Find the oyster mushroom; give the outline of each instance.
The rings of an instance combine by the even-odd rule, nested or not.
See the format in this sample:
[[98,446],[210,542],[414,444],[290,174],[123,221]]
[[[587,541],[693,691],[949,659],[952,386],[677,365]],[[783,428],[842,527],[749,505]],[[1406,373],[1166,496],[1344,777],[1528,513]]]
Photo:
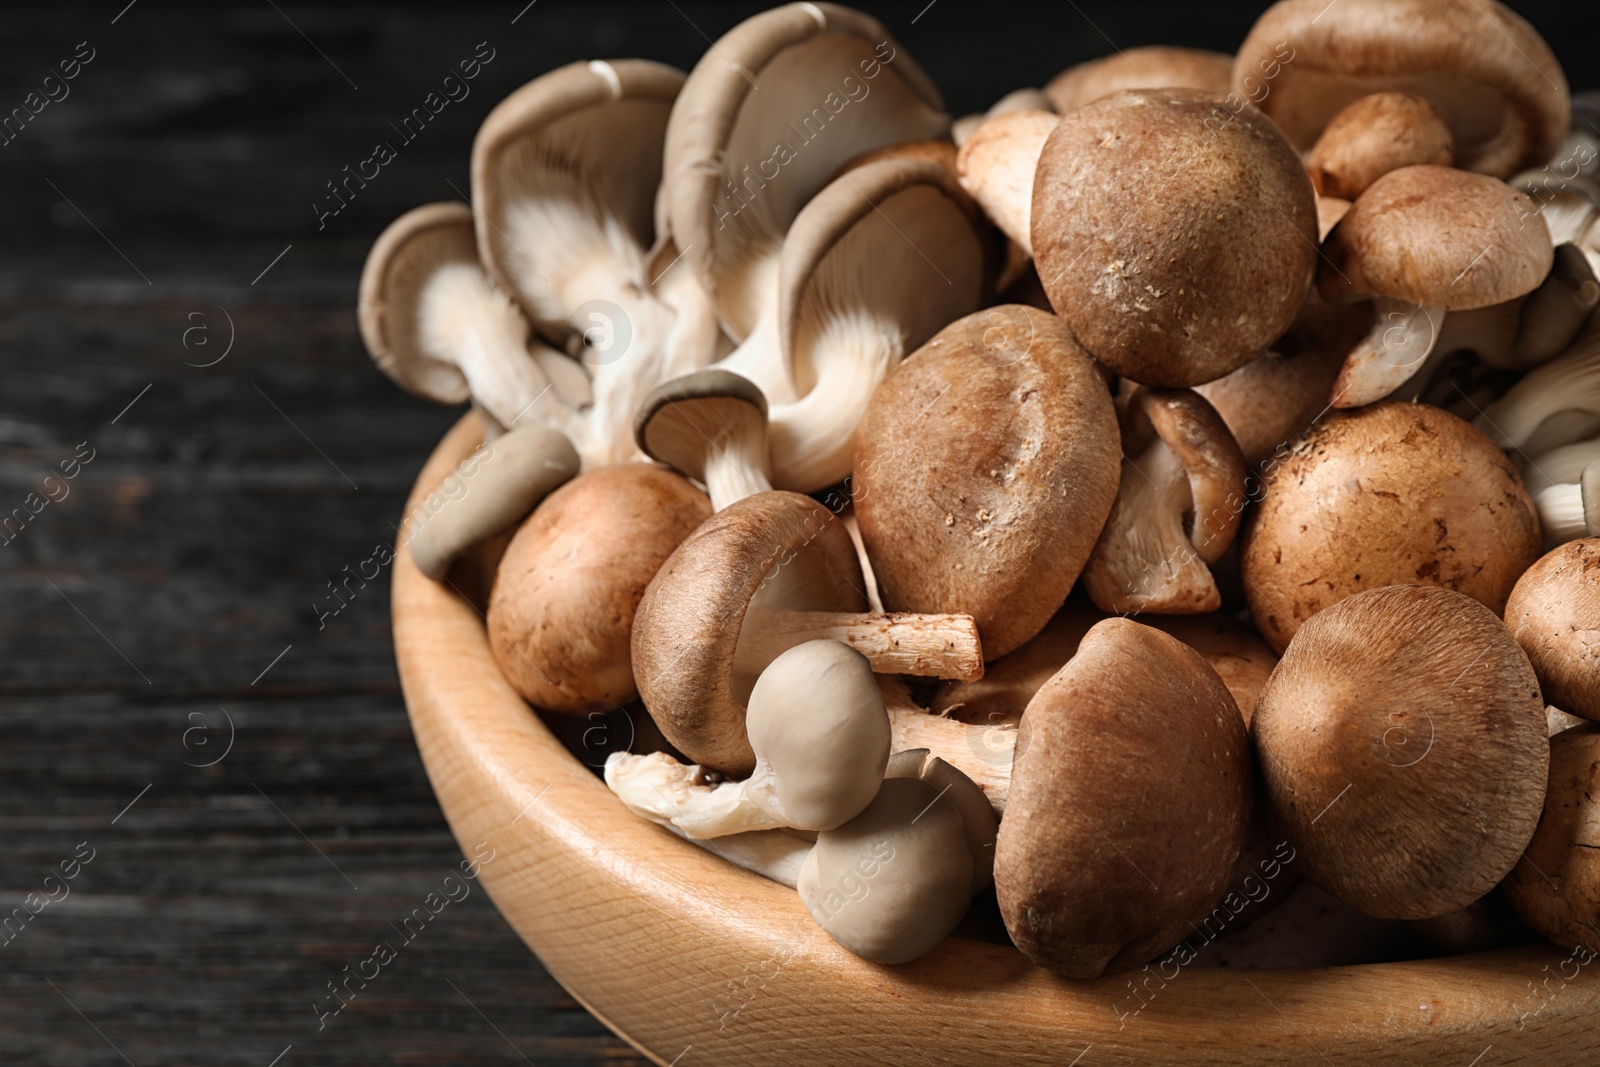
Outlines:
[[637,697],[630,651],[635,614],[646,587],[676,546],[712,513],[707,497],[678,475],[647,463],[605,466],[578,476],[549,496],[515,534],[501,559],[489,600],[486,620],[490,648],[508,682],[530,703],[545,710],[573,714],[620,707]]
[[1518,581],[1506,603],[1505,623],[1531,662],[1546,702],[1561,710],[1592,721],[1600,719],[1600,538],[1593,536],[1566,542],[1534,563]]
[[1085,588],[1099,609],[1113,613],[1201,614],[1219,609],[1222,600],[1209,569],[1233,543],[1246,505],[1247,462],[1218,412],[1194,391],[1139,389],[1125,401],[1122,438],[1123,470],[1115,503],[1082,574]]
[[1550,741],[1549,790],[1538,825],[1524,854],[1504,883],[1505,896],[1519,917],[1542,936],[1566,950],[1578,945],[1592,954],[1600,951],[1600,842],[1594,841],[1600,783],[1600,728],[1591,723],[1561,732]]
[[414,208],[389,225],[369,251],[359,284],[358,321],[364,343],[377,367],[408,392],[439,403],[453,404],[472,399],[503,430],[528,417],[551,385],[534,352],[549,351],[535,341],[531,352],[528,323],[515,305],[495,288],[478,262],[472,227],[472,211],[467,205],[445,202]]
[[1200,90],[1219,96],[1229,91],[1235,59],[1228,55],[1187,48],[1164,46],[1145,46],[1121,50],[1115,54],[1075,65],[1055,76],[1044,88],[1044,95],[1056,112],[1063,114],[1115,92],[1128,89],[1151,90],[1172,87],[1185,87]]
[[[1149,386],[1188,387],[1219,378],[1260,355],[1290,326],[1310,289],[1317,257],[1317,224],[1313,189],[1299,158],[1279,131],[1251,105],[1218,122],[1219,98],[1197,89],[1126,90],[1071,111],[1054,128],[1040,156],[1032,206],[1032,245],[1039,275],[1052,305],[1093,357],[1128,379]],[[1183,196],[1173,196],[1173,182],[1182,180]]]
[[1307,877],[1353,907],[1383,918],[1427,919],[1464,907],[1491,890],[1515,865],[1539,819],[1549,761],[1544,706],[1534,671],[1494,612],[1456,591],[1415,585],[1368,590],[1340,601],[1311,618],[1294,636],[1259,700],[1252,726],[1268,798],[1301,857]]
[[573,343],[590,372],[592,402],[568,430],[589,468],[634,458],[631,417],[652,386],[706,364],[715,357],[717,332],[712,306],[684,271],[653,275],[654,215],[668,116],[685,76],[673,68],[639,59],[569,64],[540,76],[511,94],[489,113],[473,142],[472,181],[478,251],[492,279],[515,298],[538,330],[557,344]]
[[1259,504],[1248,513],[1240,541],[1239,567],[1252,616],[1265,641],[1280,653],[1304,622],[1338,601],[1363,590],[1419,582],[1460,591],[1500,613],[1515,582],[1543,551],[1539,519],[1521,479],[1507,458],[1463,421],[1430,405],[1384,402],[1350,412],[1335,412],[1302,435],[1268,477]]
[[[756,333],[758,320],[775,312],[780,251],[791,223],[845,162],[868,150],[899,142],[943,137],[950,123],[937,88],[880,22],[855,10],[830,3],[791,3],[752,16],[719,38],[690,73],[672,115],[665,139],[665,212],[687,268],[709,294],[725,329],[738,342]],[[758,376],[755,380],[776,404],[792,399]]]
[[1353,101],[1330,120],[1311,149],[1306,165],[1319,196],[1354,201],[1382,175],[1407,166],[1426,164],[1449,167],[1453,161],[1453,134],[1436,109],[1423,97],[1397,92],[1376,92]]
[[1011,938],[1031,960],[1070,977],[1089,978],[1138,965],[1178,942],[1223,895],[1240,856],[1249,820],[1253,774],[1245,726],[1229,692],[1202,657],[1176,639],[1125,619],[1110,619],[1088,631],[1075,657],[1035,695],[1024,714],[1010,797],[996,844],[995,879],[1000,908]]
[[741,499],[710,517],[673,552],[650,583],[636,614],[632,643],[634,673],[642,699],[666,737],[692,761],[735,775],[748,774],[756,762],[744,728],[747,698],[761,671],[786,649],[819,637],[843,641],[864,654],[878,673],[963,677],[981,677],[983,656],[976,625],[965,615],[876,614],[868,612],[861,571],[851,539],[836,516],[821,504],[795,493],[772,490]]
[[958,612],[975,618],[988,657],[999,658],[1036,634],[1065,600],[1116,497],[1119,456],[1113,404],[1100,374],[1060,320],[1033,308],[1010,304],[969,315],[942,330],[889,377],[873,396],[859,428],[852,492],[861,533],[886,608],[891,611]]
[[1473,424],[1501,447],[1534,456],[1590,437],[1600,431],[1600,329],[1590,328],[1561,355],[1529,372],[1500,399],[1484,408]]
[[[1350,303],[1372,299],[1375,312],[1371,331],[1348,355],[1330,400],[1337,407],[1357,407],[1386,397],[1420,371],[1431,352],[1486,346],[1474,333],[1499,325],[1504,349],[1515,343],[1520,311],[1512,302],[1536,290],[1549,274],[1554,260],[1549,236],[1527,196],[1493,178],[1441,166],[1421,165],[1391,171],[1372,183],[1326,240],[1318,288],[1329,301]],[[1442,334],[1454,327],[1457,335],[1448,341]]]
[[1342,0],[1330,9],[1325,0],[1281,0],[1261,15],[1236,53],[1233,87],[1239,93],[1264,63],[1278,60],[1287,45],[1293,58],[1279,65],[1268,94],[1256,102],[1299,150],[1310,149],[1335,115],[1360,97],[1389,89],[1426,98],[1451,127],[1457,166],[1502,178],[1551,159],[1566,135],[1571,108],[1565,75],[1547,44],[1525,20],[1495,0]]
[[707,486],[713,509],[719,511],[737,500],[772,488],[769,471],[766,399],[752,383],[737,374],[712,367],[663,384],[649,396],[635,418],[634,435],[642,453]]

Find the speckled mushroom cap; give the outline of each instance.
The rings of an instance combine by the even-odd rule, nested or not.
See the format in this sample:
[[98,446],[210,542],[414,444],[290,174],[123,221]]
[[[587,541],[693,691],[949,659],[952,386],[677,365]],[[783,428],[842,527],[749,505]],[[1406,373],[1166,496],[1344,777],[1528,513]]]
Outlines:
[[374,363],[385,375],[410,393],[439,403],[456,404],[470,399],[468,380],[456,364],[428,357],[420,338],[420,297],[423,287],[440,267],[458,262],[478,266],[471,207],[460,202],[440,202],[423,205],[407,212],[385,229],[368,253],[358,287],[358,328]]
[[1031,223],[1034,258],[1049,301],[1090,353],[1117,373],[1147,386],[1186,387],[1214,380],[1258,356],[1289,327],[1311,287],[1317,255],[1317,222],[1314,191],[1298,156],[1272,123],[1249,104],[1234,113],[1219,97],[1195,89],[1122,91],[1065,114],[1045,144],[1035,178]]
[[1259,104],[1299,149],[1309,149],[1332,117],[1358,97],[1384,90],[1398,90],[1427,98],[1447,121],[1455,137],[1457,166],[1502,177],[1552,159],[1567,133],[1571,106],[1565,74],[1544,40],[1526,21],[1495,0],[1341,0],[1331,7],[1326,0],[1280,0],[1261,16],[1236,54],[1233,81],[1235,92],[1242,91],[1248,78],[1264,79],[1268,91]]
[[1422,306],[1455,310],[1482,308],[1523,296],[1539,286],[1553,265],[1553,246],[1536,204],[1527,195],[1493,178],[1447,167],[1420,164],[1392,171],[1379,178],[1358,198],[1325,243],[1318,288],[1327,299],[1346,302],[1372,296],[1388,297]]
[[1200,654],[1167,634],[1125,619],[1109,619],[1089,630],[1073,659],[1034,696],[1023,716],[1009,799],[996,844],[995,882],[1001,911],[1013,942],[1035,962],[1073,978],[1090,978],[1143,963],[1187,936],[1191,924],[1222,897],[1245,840],[1254,782],[1247,733],[1232,696]]
[[1500,614],[1515,582],[1543,551],[1538,515],[1519,475],[1507,457],[1464,421],[1429,404],[1388,402],[1330,415],[1302,435],[1269,474],[1258,506],[1248,513],[1240,542],[1240,569],[1252,615],[1264,639],[1280,654],[1306,619],[1352,594],[1389,585],[1423,583],[1460,591]]
[[1063,114],[1117,91],[1129,89],[1155,89],[1171,87],[1188,87],[1219,95],[1226,93],[1230,87],[1234,61],[1232,56],[1206,51],[1172,46],[1145,46],[1132,48],[1073,66],[1056,75],[1044,88],[1043,93],[1055,111]]
[[1419,919],[1446,914],[1482,897],[1510,872],[1535,830],[1545,793],[1548,752],[1544,706],[1530,663],[1493,612],[1461,593],[1411,584],[1370,590],[1341,601],[1312,618],[1295,636],[1260,697],[1252,727],[1268,796],[1310,879],[1352,906],[1379,917]]
[[1505,618],[1507,626],[1532,663],[1547,703],[1571,714],[1590,720],[1600,720],[1600,537],[1567,541],[1537,561],[1517,582],[1506,605]]
[[719,38],[695,66],[672,113],[666,139],[664,171],[666,213],[685,262],[711,296],[729,334],[740,341],[751,333],[761,306],[763,279],[752,276],[751,266],[774,254],[790,223],[844,162],[863,152],[892,143],[944,136],[950,126],[940,94],[931,80],[880,22],[858,11],[832,3],[791,3],[752,16]]
[[634,623],[632,645],[634,675],[640,695],[666,738],[692,761],[734,775],[747,775],[756,763],[744,727],[745,703],[756,679],[736,676],[734,661],[747,611],[759,596],[766,605],[801,611],[864,612],[868,606],[856,550],[845,527],[825,506],[797,493],[770,490],[739,500],[701,524],[666,560],[644,593]]
[[1532,928],[1566,952],[1583,945],[1590,952],[1600,952],[1600,848],[1596,848],[1595,827],[1600,815],[1600,728],[1591,723],[1561,732],[1550,741],[1549,787],[1542,816],[1526,852],[1504,884],[1505,896],[1519,917]]
[[599,468],[578,477],[546,498],[513,537],[498,567],[486,617],[490,647],[507,680],[529,702],[548,711],[578,713],[619,707],[637,697],[629,646],[635,615],[647,585],[678,544],[712,513],[708,497],[678,474],[641,462]]
[[1306,166],[1319,196],[1354,200],[1382,175],[1405,166],[1424,165],[1450,166],[1453,161],[1453,133],[1434,107],[1423,97],[1388,91],[1361,97],[1334,115],[1310,151]]
[[986,658],[999,658],[1038,633],[1062,604],[1086,561],[1115,497],[1121,462],[1115,410],[1103,379],[1059,318],[1023,305],[1007,305],[968,315],[942,330],[889,376],[875,393],[859,428],[852,489],[860,528],[886,610],[964,613],[976,619]]

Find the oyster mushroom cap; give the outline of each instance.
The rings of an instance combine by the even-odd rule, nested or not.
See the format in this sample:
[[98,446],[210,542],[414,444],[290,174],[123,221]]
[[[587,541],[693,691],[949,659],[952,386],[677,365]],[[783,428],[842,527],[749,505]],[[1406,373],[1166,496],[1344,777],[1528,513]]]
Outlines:
[[1251,613],[1263,638],[1279,654],[1302,625],[1319,612],[1354,593],[1390,585],[1423,583],[1460,591],[1500,613],[1515,582],[1543,551],[1538,515],[1519,475],[1505,455],[1463,421],[1429,404],[1388,402],[1330,415],[1306,431],[1270,473],[1259,502],[1245,517],[1238,563]]
[[737,499],[771,489],[767,435],[767,402],[762,392],[746,379],[729,371],[710,368],[665,383],[652,392],[635,417],[634,435],[642,453],[707,486],[714,509],[720,510]]
[[391,223],[374,244],[365,261],[358,289],[358,323],[363,340],[377,368],[408,392],[439,403],[454,404],[473,398],[501,430],[531,415],[536,422],[558,411],[554,397],[544,398],[549,382],[538,357],[564,358],[534,341],[530,348],[529,325],[514,303],[492,284],[479,262],[472,229],[472,209],[466,204],[443,202],[416,207]]
[[1074,658],[1035,695],[1023,716],[1009,798],[996,846],[995,880],[1001,912],[1013,941],[1032,961],[1070,977],[1090,978],[1143,963],[1187,936],[1191,924],[1220,900],[1238,860],[1249,821],[1253,774],[1246,729],[1228,689],[1200,655],[1173,637],[1125,619],[1109,619],[1090,629]]
[[1567,134],[1571,107],[1566,77],[1548,45],[1525,20],[1495,0],[1343,0],[1331,10],[1325,0],[1279,0],[1260,17],[1237,52],[1233,78],[1235,93],[1245,89],[1247,77],[1261,76],[1264,64],[1276,74],[1267,81],[1268,93],[1257,102],[1298,149],[1310,149],[1335,114],[1360,97],[1387,89],[1424,97],[1440,112],[1453,133],[1457,166],[1502,177],[1551,159]]
[[755,332],[785,233],[802,209],[846,161],[882,145],[944,136],[950,124],[936,86],[880,22],[858,11],[832,3],[791,3],[752,16],[719,38],[695,66],[674,109],[665,144],[666,213],[685,262],[711,296],[727,332],[740,342]]
[[998,658],[1034,636],[1062,604],[1078,575],[1115,497],[1120,456],[1113,402],[1098,371],[1059,318],[1026,306],[1007,305],[971,314],[945,328],[889,376],[873,396],[859,428],[852,489],[861,534],[888,611],[960,612],[976,619],[987,657]]
[[[1233,113],[1219,98],[1198,89],[1122,91],[1063,115],[1039,158],[1032,209],[1032,245],[1040,279],[1052,305],[1091,354],[1120,375],[1153,387],[1189,387],[1221,377],[1261,354],[1291,325],[1309,290],[1315,270],[1318,233],[1314,191],[1298,156],[1272,123],[1250,104]],[[1173,182],[1182,180],[1183,196],[1173,196]]]
[[1332,118],[1311,149],[1306,165],[1319,196],[1354,201],[1382,175],[1402,167],[1424,164],[1450,166],[1453,161],[1453,136],[1446,122],[1425,98],[1398,92],[1378,92],[1355,100]]
[[1057,113],[1064,114],[1119,90],[1187,87],[1221,95],[1229,91],[1235,59],[1229,55],[1188,48],[1167,46],[1144,46],[1121,50],[1117,53],[1075,65],[1056,75],[1044,88],[1043,94]]
[[1447,914],[1483,896],[1511,871],[1534,832],[1544,799],[1548,761],[1545,708],[1532,667],[1494,612],[1459,592],[1407,584],[1354,594],[1314,616],[1297,632],[1262,694],[1251,726],[1269,801],[1301,856],[1307,877],[1345,902],[1377,917],[1419,919]]
[[708,498],[678,474],[646,463],[607,466],[584,473],[547,497],[511,539],[497,571],[486,617],[490,648],[506,679],[529,703],[549,711],[576,714],[619,707],[637,697],[630,646],[635,615],[648,583],[681,541],[712,514]]
[[1550,741],[1549,789],[1542,816],[1525,853],[1503,885],[1506,898],[1519,917],[1541,935],[1566,950],[1579,945],[1591,953],[1600,952],[1600,851],[1595,833],[1600,814],[1595,797],[1600,796],[1600,727],[1590,723],[1561,732]]
[[1600,720],[1600,538],[1590,537],[1566,542],[1535,562],[1518,581],[1507,602],[1505,616],[1507,626],[1532,663],[1546,702],[1566,712],[1592,721]]

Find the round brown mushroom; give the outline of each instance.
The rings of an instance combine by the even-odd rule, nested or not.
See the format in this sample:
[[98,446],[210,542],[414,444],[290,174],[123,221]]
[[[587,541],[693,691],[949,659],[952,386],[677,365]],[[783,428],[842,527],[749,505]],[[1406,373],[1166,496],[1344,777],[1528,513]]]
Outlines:
[[1590,537],[1566,542],[1537,561],[1521,576],[1511,593],[1505,609],[1506,624],[1532,663],[1546,701],[1560,710],[1591,720],[1600,720],[1600,538]]
[[547,497],[513,538],[499,566],[487,614],[489,645],[507,680],[527,701],[545,710],[575,714],[618,707],[637,697],[630,647],[635,615],[648,584],[677,545],[712,513],[708,498],[679,475],[649,464],[635,463],[600,468],[582,475]]
[[1202,90],[1172,89],[1119,92],[1064,115],[1045,144],[1035,177],[1031,241],[1040,278],[1053,306],[1092,355],[1119,374],[1143,385],[1188,388],[1220,377],[1260,355],[1290,326],[1310,289],[1317,257],[1318,232],[1314,191],[1297,154],[1272,123],[1250,104],[1235,112]]
[[1387,89],[1423,96],[1439,111],[1453,132],[1457,166],[1503,177],[1552,159],[1566,135],[1571,107],[1565,75],[1545,41],[1525,20],[1495,0],[1338,0],[1280,0],[1261,16],[1237,52],[1233,77],[1235,92],[1248,91],[1249,78],[1266,78],[1265,95],[1251,96],[1297,148],[1309,150],[1333,117],[1357,98]]
[[875,392],[859,427],[852,489],[858,522],[886,610],[962,613],[976,618],[987,656],[997,659],[1037,634],[1066,599],[1111,508],[1116,492],[1120,455],[1113,403],[1098,371],[1059,318],[1023,305],[1007,305],[972,314],[947,326],[890,375]]
[[1352,906],[1379,917],[1423,919],[1460,909],[1488,892],[1511,870],[1535,830],[1544,796],[1548,758],[1544,705],[1534,671],[1495,613],[1461,593],[1429,586],[1392,586],[1356,594],[1315,615],[1296,634],[1258,701],[1252,729],[1270,803],[1300,854],[1307,877]]
[[1360,591],[1398,584],[1425,583],[1460,591],[1500,614],[1515,582],[1543,551],[1538,515],[1518,473],[1505,455],[1463,421],[1431,405],[1388,402],[1328,416],[1301,436],[1267,477],[1260,503],[1247,514],[1240,542],[1240,570],[1251,612],[1264,639],[1280,654],[1304,622],[1332,604]]
[[1354,201],[1379,178],[1392,171],[1409,166],[1427,164],[1449,167],[1453,161],[1453,137],[1449,127],[1426,98],[1398,92],[1380,92],[1359,98],[1333,117],[1311,150],[1307,165],[1314,186],[1320,196]]
[[983,673],[983,654],[974,620],[964,615],[869,614],[863,578],[851,538],[835,514],[816,501],[792,492],[770,490],[736,501],[699,526],[668,558],[645,591],[634,622],[632,648],[634,672],[640,695],[665,736],[692,761],[735,775],[748,774],[756,762],[743,726],[749,694],[762,670],[786,649],[813,639],[834,638],[860,651],[878,673],[977,678]]
[[1538,933],[1564,949],[1585,948],[1591,955],[1600,951],[1600,840],[1595,828],[1600,820],[1600,728],[1591,723],[1561,732],[1550,741],[1549,789],[1540,821],[1525,852],[1504,884],[1505,895],[1518,916]]
[[1142,46],[1119,51],[1115,54],[1075,65],[1055,76],[1044,88],[1043,94],[1056,112],[1063,114],[1117,91],[1132,89],[1157,89],[1171,87],[1188,87],[1219,95],[1226,93],[1230,87],[1234,61],[1232,56],[1189,48],[1165,46]]
[[1011,938],[1031,960],[1070,977],[1087,978],[1141,964],[1188,935],[1191,924],[1223,896],[1245,840],[1253,778],[1246,730],[1231,694],[1198,653],[1166,634],[1124,619],[1110,619],[1088,631],[1075,657],[1035,695],[1024,714],[1009,801],[996,844],[995,882],[1001,911]]

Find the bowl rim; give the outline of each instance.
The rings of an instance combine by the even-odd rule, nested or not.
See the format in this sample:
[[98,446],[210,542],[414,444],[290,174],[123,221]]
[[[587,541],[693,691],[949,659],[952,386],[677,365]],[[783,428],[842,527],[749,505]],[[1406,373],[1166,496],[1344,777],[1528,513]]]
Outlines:
[[[1536,987],[1568,957],[1554,946],[1535,944],[1447,958],[1306,970],[1181,969],[1171,977],[1146,970],[1090,981],[1066,980],[1035,966],[1011,947],[953,937],[919,961],[887,968],[851,956],[819,930],[792,890],[737,868],[627,811],[598,778],[553,735],[501,675],[488,646],[485,618],[458,589],[426,579],[397,544],[392,591],[394,642],[404,698],[429,780],[464,855],[484,856],[479,878],[507,921],[573,998],[619,1036],[657,1064],[714,1062],[768,1066],[776,1054],[818,1061],[924,1065],[932,1052],[949,1063],[998,1058],[1015,1063],[1059,1063],[1098,1049],[1092,1063],[1300,1063],[1340,1054],[1360,1062],[1467,1064],[1493,1044],[1555,1064],[1592,1062],[1600,1035],[1586,1019],[1600,1007],[1600,982],[1563,981],[1546,997]],[[446,434],[424,466],[405,507],[408,516],[483,439],[482,425],[470,411]]]

